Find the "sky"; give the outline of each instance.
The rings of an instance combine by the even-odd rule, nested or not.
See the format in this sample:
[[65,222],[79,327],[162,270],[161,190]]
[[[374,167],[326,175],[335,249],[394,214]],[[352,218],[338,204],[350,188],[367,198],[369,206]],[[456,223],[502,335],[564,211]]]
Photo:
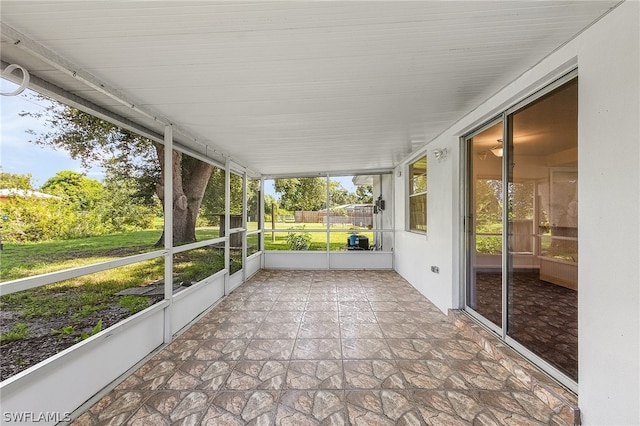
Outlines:
[[[87,171],[82,168],[80,162],[71,159],[66,151],[58,151],[29,142],[35,138],[26,131],[30,129],[39,133],[48,130],[41,121],[30,117],[19,117],[20,112],[42,112],[46,106],[46,102],[35,98],[33,92],[24,91],[20,96],[0,96],[0,164],[2,171],[17,174],[32,174],[32,185],[37,189],[60,170],[71,170],[86,174],[87,177],[100,180],[102,176],[99,169],[94,169]],[[1,80],[1,92],[13,91],[16,86],[5,80]]]
[[[83,169],[79,161],[71,159],[68,153],[62,150],[56,150],[50,147],[38,145],[30,141],[35,138],[26,131],[32,130],[39,134],[48,130],[42,121],[31,117],[19,117],[20,112],[43,112],[47,105],[46,101],[36,98],[34,92],[26,91],[20,95],[16,96],[0,96],[0,164],[2,171],[17,174],[32,174],[32,187],[38,188],[58,172],[64,170],[71,170],[84,174],[90,178],[100,180],[104,177],[99,167],[89,170]],[[349,177],[331,178],[339,181],[345,189],[354,192],[356,188]],[[15,90],[16,85],[1,78],[0,91],[7,92]],[[266,181],[265,186],[265,194],[276,195],[271,181]]]

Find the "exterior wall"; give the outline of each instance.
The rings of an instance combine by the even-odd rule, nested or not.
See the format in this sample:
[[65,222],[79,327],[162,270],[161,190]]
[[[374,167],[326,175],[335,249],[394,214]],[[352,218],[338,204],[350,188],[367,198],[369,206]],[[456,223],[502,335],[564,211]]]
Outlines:
[[[405,231],[407,211],[406,198],[408,167],[401,167],[401,176],[395,175],[395,251],[394,264],[397,271],[445,313],[452,305],[452,283],[457,276],[452,257],[454,242],[452,238],[453,230],[453,217],[452,213],[454,195],[459,192],[453,188],[452,176],[457,173],[452,155],[439,162],[432,156],[431,149],[447,147],[449,154],[451,150],[451,144],[443,145],[440,141],[430,145],[427,154],[428,191],[427,198],[427,234]],[[439,273],[431,272],[431,266],[438,266]]]
[[[460,200],[460,137],[485,121],[573,68],[578,67],[579,85],[579,177],[580,222],[579,305],[579,402],[583,423],[589,425],[622,424],[640,424],[640,269],[640,100],[639,35],[640,2],[627,1],[577,37],[550,55],[428,144],[428,236],[405,232],[406,164],[398,167],[403,176],[395,180],[396,208],[395,269],[442,310],[461,307],[460,241],[462,234]],[[438,163],[431,153],[434,148],[448,148],[449,156]],[[440,274],[431,273],[430,265],[440,266]]]
[[309,270],[340,269],[393,269],[393,256],[392,252],[374,251],[335,252],[317,251],[268,251],[264,253],[264,269],[290,269]]
[[586,424],[640,424],[640,222],[640,106],[639,29],[640,3],[633,1],[624,4],[585,34],[580,41],[578,60],[579,72],[579,221],[579,287],[579,400],[584,412],[584,419]]

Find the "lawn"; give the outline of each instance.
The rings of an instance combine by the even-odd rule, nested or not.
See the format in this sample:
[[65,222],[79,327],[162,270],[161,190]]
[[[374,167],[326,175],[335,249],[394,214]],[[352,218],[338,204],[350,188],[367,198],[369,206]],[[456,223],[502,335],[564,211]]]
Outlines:
[[[161,229],[149,230],[85,238],[20,244],[5,243],[0,255],[0,282],[7,281],[87,265],[151,251],[158,250],[154,245],[161,236]],[[274,240],[271,232],[265,232],[265,250],[291,250],[286,240],[289,233],[303,234],[312,229],[324,232],[308,232],[310,243],[308,250],[326,250],[326,234],[321,224],[301,224],[279,223],[275,227],[280,231],[274,233]],[[332,231],[345,231],[330,233],[330,250],[345,250],[347,237],[355,232],[368,237],[373,244],[373,233],[362,228],[355,228],[350,225],[332,225]],[[203,227],[196,230],[197,239],[201,241],[218,237],[218,229],[213,227]]]
[[[265,250],[290,250],[292,249],[287,242],[287,237],[289,233],[302,234],[308,234],[310,238],[308,250],[313,251],[322,251],[326,250],[327,242],[326,228],[323,224],[315,223],[302,224],[298,223],[276,223],[276,232],[265,231],[264,242]],[[373,232],[361,227],[355,227],[350,224],[331,225],[330,239],[329,243],[331,251],[343,251],[347,249],[347,238],[354,233],[368,237],[369,244],[373,244]],[[309,232],[310,230],[319,231],[321,232]]]
[[[134,287],[163,286],[164,270],[164,258],[153,259],[6,295],[0,297],[2,320],[0,327],[0,354],[3,360],[0,377],[3,380],[163,299],[162,293],[154,296],[118,295],[121,291]],[[162,234],[160,229],[118,234],[69,240],[22,244],[6,243],[0,254],[0,281],[8,281],[116,259],[159,249],[154,246]],[[209,246],[174,254],[174,287],[196,283],[224,268],[224,252],[222,248]],[[280,223],[272,241],[272,232],[265,232],[265,250],[290,250],[291,233],[308,243],[307,250],[326,250],[327,232],[306,232],[310,229],[325,231],[321,224],[300,224]],[[339,232],[330,233],[330,250],[346,250],[346,239],[354,232],[364,235],[373,243],[373,232],[361,229],[351,229],[351,225],[335,225],[331,229]],[[196,234],[199,241],[218,237],[218,228],[207,227],[197,229]],[[232,250],[231,274],[242,267],[241,250]],[[256,249],[258,243],[254,234],[247,243]]]
[[[116,295],[120,291],[134,287],[162,286],[164,275],[164,259],[160,257],[149,260],[2,296],[0,300],[2,319],[0,326],[0,351],[3,361],[1,365],[0,381],[17,373],[163,299],[162,294],[150,296]],[[115,259],[135,254],[156,250],[154,246],[162,231],[150,230],[97,237],[60,241],[51,241],[29,244],[5,244],[4,249],[0,254],[2,280],[6,281]],[[174,254],[174,286],[197,282],[224,268],[224,249],[204,247]],[[201,240],[217,237],[218,229],[202,228],[196,233]],[[240,269],[240,262],[232,262],[232,269]],[[238,257],[239,253],[232,251],[232,257]]]
[[[160,238],[162,231],[156,229],[101,236],[65,240],[61,240],[19,244],[5,243],[4,248],[0,253],[0,282],[12,280],[91,264],[115,259],[127,256],[158,250],[154,245]],[[198,240],[212,239],[218,236],[218,228],[200,228],[195,232]]]
[[146,230],[127,233],[67,240],[49,241],[19,244],[5,243],[4,248],[0,254],[0,280],[5,281],[61,270],[154,250],[153,246],[161,235],[161,230]]

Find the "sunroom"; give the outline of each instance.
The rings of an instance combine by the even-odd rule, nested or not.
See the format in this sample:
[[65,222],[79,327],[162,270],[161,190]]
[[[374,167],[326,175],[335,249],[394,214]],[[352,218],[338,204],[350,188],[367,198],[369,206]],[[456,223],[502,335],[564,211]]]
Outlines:
[[[117,276],[119,300],[150,302],[116,322],[89,328],[75,344],[41,361],[2,377],[2,422],[65,423],[81,415],[161,351],[245,295],[267,297],[269,279],[301,280],[310,296],[314,283],[336,280],[359,282],[361,295],[372,295],[369,285],[408,286],[395,296],[385,290],[375,296],[407,303],[406,307],[371,298],[370,307],[386,307],[377,318],[400,318],[400,311],[443,316],[435,322],[454,322],[488,353],[503,349],[520,361],[542,378],[528,390],[546,401],[559,419],[587,424],[635,424],[639,422],[640,344],[640,199],[638,3],[634,1],[536,2],[353,2],[327,3],[139,2],[2,2],[3,172],[18,173],[8,115],[11,100],[31,91],[67,106],[54,111],[76,111],[122,129],[115,168],[103,178],[111,207],[142,168],[151,176],[154,213],[147,228],[110,241],[82,234],[83,239],[69,239],[50,270],[27,267],[20,275],[2,274],[3,320],[23,314],[6,300],[72,283],[79,287]],[[26,261],[38,257],[22,243],[3,237],[2,264],[11,266],[12,251],[22,248]],[[351,413],[348,357],[340,361],[346,398],[343,422],[358,423]],[[99,246],[107,255],[81,262],[82,241]],[[380,339],[395,355],[391,336],[399,330],[380,324]],[[51,327],[60,340],[73,332],[62,323]],[[419,294],[434,308],[411,303]],[[58,217],[54,227],[76,226]],[[94,230],[106,225],[106,219],[95,219]],[[275,412],[269,421],[287,423]],[[408,387],[416,405],[418,388]]]

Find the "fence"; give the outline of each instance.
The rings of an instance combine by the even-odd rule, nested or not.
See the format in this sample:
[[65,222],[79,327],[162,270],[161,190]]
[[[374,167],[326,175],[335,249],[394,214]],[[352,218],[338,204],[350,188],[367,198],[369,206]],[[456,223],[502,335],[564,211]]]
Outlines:
[[329,211],[328,216],[326,211],[295,211],[294,217],[296,223],[318,223],[327,224],[327,215],[330,224],[350,224],[354,226],[367,227],[373,225],[373,205],[360,205],[349,209],[341,208],[340,211]]

